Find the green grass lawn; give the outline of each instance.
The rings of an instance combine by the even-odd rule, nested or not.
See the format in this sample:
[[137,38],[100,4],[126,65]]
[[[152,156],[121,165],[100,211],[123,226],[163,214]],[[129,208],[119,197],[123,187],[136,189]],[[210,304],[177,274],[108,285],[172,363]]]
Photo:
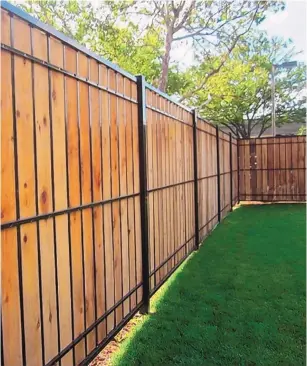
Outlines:
[[223,221],[201,247],[170,279],[153,298],[150,315],[144,317],[134,329],[111,360],[112,365],[142,365],[146,366],[185,365],[189,366],[200,365],[296,365],[305,365],[305,229],[306,221],[305,204],[277,204],[273,205],[243,206],[238,208]]

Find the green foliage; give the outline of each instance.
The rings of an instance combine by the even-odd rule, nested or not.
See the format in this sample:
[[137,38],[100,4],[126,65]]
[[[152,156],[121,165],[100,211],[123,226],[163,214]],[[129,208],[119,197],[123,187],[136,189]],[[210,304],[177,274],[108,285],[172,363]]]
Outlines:
[[159,365],[209,366],[248,365],[283,365],[292,366],[303,365],[305,361],[305,273],[306,209],[304,204],[243,206],[237,209],[224,220],[205,241],[198,251],[181,267],[173,275],[153,298],[150,314],[146,316],[119,346],[119,350],[111,361],[112,366]]
[[[178,0],[166,3],[159,0],[155,3],[119,0],[108,0],[93,3],[83,0],[29,0],[18,5],[44,22],[48,23],[97,53],[133,74],[143,74],[147,81],[155,85],[161,84],[161,60],[165,58],[165,37],[171,26],[172,38],[171,43],[190,42],[191,51],[194,55],[195,65],[186,69],[181,68],[181,59],[163,64],[168,70],[164,76],[167,80],[166,92],[184,99],[187,104],[198,106],[201,113],[217,123],[229,126],[239,136],[248,137],[256,125],[261,125],[261,133],[268,127],[271,113],[271,90],[269,76],[272,64],[290,60],[294,52],[291,42],[280,39],[270,39],[263,33],[256,33],[251,36],[249,31],[242,39],[239,34],[244,34],[254,22],[260,23],[269,11],[278,11],[284,8],[283,2],[275,1],[268,2],[256,1],[245,2],[241,0],[230,1]],[[277,75],[276,93],[277,109],[277,125],[292,121],[300,121],[305,117],[304,101],[301,92],[305,77],[305,69],[301,67],[294,70],[283,71]]]
[[[202,114],[207,118],[218,124],[229,127],[238,137],[249,137],[257,125],[261,135],[270,125],[272,109],[271,95],[272,91],[271,80],[272,63],[277,64],[290,60],[294,53],[291,42],[278,38],[269,39],[265,33],[253,33],[241,41],[234,50],[231,56],[220,71],[211,77],[206,84],[189,99],[189,103],[197,106]],[[275,91],[276,109],[276,124],[279,126],[285,123],[294,122],[303,122],[306,114],[306,98],[304,94],[306,66],[299,66],[293,69],[276,69],[275,73],[276,85]],[[202,64],[187,71],[186,76],[193,85],[197,84],[204,74],[208,73],[212,65],[219,62],[219,57],[212,57],[210,61]],[[191,84],[186,87],[191,89]],[[185,89],[180,92],[185,94]]]
[[[166,58],[165,41],[167,34],[171,28],[171,47],[174,42],[186,42],[181,39],[191,39],[193,44],[192,51],[200,62],[209,56],[225,53],[225,46],[236,42],[239,38],[238,29],[243,32],[252,24],[261,22],[269,11],[280,11],[283,7],[283,1],[277,1],[265,2],[261,1],[229,0],[216,1],[210,0],[176,0],[169,2],[159,0],[152,2],[129,0],[109,0],[94,2],[83,0],[27,0],[17,5],[44,22],[52,25],[59,30],[128,71],[135,74],[143,74],[149,82],[156,84],[162,72],[161,61]],[[179,82],[182,78],[176,70],[180,60],[168,60],[165,65],[167,72],[165,76],[168,80],[167,89],[178,94],[186,83],[182,86]]]
[[152,82],[159,77],[160,67],[161,47],[163,43],[159,30],[148,26],[144,31],[135,23],[130,21],[126,21],[125,15],[134,1],[109,1],[99,2],[95,6],[90,2],[82,0],[62,0],[58,1],[52,0],[29,0],[19,5],[25,10],[42,21],[49,24],[109,60],[117,64],[124,69],[134,74],[144,74],[148,82]]
[[300,127],[297,133],[297,135],[302,136],[307,135],[307,127],[305,126],[301,126],[303,127]]

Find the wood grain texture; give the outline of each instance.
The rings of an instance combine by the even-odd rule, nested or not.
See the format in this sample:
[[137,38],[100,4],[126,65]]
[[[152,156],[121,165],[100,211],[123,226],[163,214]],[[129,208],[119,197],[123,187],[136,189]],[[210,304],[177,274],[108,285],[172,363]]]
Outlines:
[[[13,364],[17,366],[22,365],[21,332],[20,293],[19,273],[18,256],[17,227],[1,232],[1,254],[2,258],[1,273],[2,299],[2,309],[3,357],[5,364]],[[1,90],[6,90],[6,92],[1,94],[1,217],[2,223],[14,220],[17,216],[16,208],[15,165],[15,155],[14,140],[16,137],[14,131],[13,112],[12,79],[11,56],[9,53],[1,50]],[[9,34],[9,19],[6,13],[2,12],[2,36],[4,37],[6,30]]]
[[[61,365],[79,364],[88,355],[142,302],[142,253],[141,232],[137,84],[116,70],[102,64],[42,30],[35,28],[1,10],[2,42],[62,69],[56,70],[1,49],[2,88],[6,91],[1,97],[2,126],[1,137],[2,204],[1,211],[2,223],[7,225],[2,229],[2,254],[5,259],[2,268],[3,301],[2,306],[3,358],[8,365],[36,364],[41,365],[48,362],[116,304],[111,313],[98,325],[93,327],[61,360]],[[150,291],[155,291],[182,260],[188,256],[195,246],[193,114],[150,88],[146,88],[146,167],[149,193],[147,203],[150,264]],[[305,178],[306,137],[268,138],[238,141],[220,130],[217,143],[215,126],[198,117],[196,134],[197,140],[197,176],[199,232],[202,241],[218,223],[218,197],[220,197],[222,220],[239,200],[262,200],[267,201],[293,200],[301,202],[306,199]],[[15,223],[19,218],[30,219],[28,223]],[[220,192],[216,191],[220,166]],[[140,287],[122,301],[135,286]],[[22,357],[24,343],[25,363]],[[217,160],[217,147],[221,157]],[[68,76],[63,70],[73,73]]]

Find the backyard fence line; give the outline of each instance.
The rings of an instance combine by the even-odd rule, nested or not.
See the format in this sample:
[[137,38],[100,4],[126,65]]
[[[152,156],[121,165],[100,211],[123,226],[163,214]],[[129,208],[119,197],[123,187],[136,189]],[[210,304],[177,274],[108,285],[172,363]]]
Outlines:
[[67,365],[87,364],[138,310],[148,312],[150,298],[223,218],[244,195],[239,191],[247,176],[238,153],[242,146],[241,142],[199,117],[197,113],[175,102],[168,96],[147,83],[142,76],[134,76],[89,51],[55,30],[8,3],[1,2],[2,32],[1,54],[2,94],[2,221],[2,292],[2,365]]
[[230,149],[236,150],[236,140],[203,120],[195,112],[175,102],[168,96],[145,82],[144,77],[130,75],[8,3],[1,2],[2,32],[1,54],[2,82],[2,175],[2,256],[5,260],[2,267],[3,302],[2,307],[2,365],[60,365],[86,364],[137,311],[148,312],[150,298],[226,214],[237,201],[237,195],[231,193],[229,182],[233,179],[236,187],[236,161],[232,172]]

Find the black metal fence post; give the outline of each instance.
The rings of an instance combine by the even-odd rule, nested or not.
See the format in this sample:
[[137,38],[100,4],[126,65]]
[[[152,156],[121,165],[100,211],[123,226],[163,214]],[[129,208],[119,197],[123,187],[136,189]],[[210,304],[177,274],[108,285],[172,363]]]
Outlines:
[[239,143],[240,139],[238,137],[237,139],[237,197],[237,202],[239,205],[240,201],[240,167],[239,150]]
[[194,171],[194,203],[195,207],[194,211],[195,219],[195,249],[197,250],[199,247],[199,226],[198,199],[198,169],[197,148],[197,111],[195,108],[193,111],[193,149]]
[[222,221],[221,220],[221,211],[220,192],[220,162],[219,143],[219,130],[217,126],[216,128],[216,135],[217,153],[217,191],[218,209],[218,222]]
[[142,260],[143,297],[143,305],[141,311],[143,313],[148,313],[149,311],[150,296],[149,277],[149,256],[148,225],[148,219],[147,206],[148,202],[147,183],[147,179],[146,138],[146,102],[145,79],[143,75],[137,75],[137,87],[138,109],[138,127],[139,149],[139,165],[140,187],[140,203],[141,225]]
[[230,195],[231,213],[233,210],[233,176],[232,159],[232,135],[233,134],[229,133],[230,141],[229,139],[230,147]]

